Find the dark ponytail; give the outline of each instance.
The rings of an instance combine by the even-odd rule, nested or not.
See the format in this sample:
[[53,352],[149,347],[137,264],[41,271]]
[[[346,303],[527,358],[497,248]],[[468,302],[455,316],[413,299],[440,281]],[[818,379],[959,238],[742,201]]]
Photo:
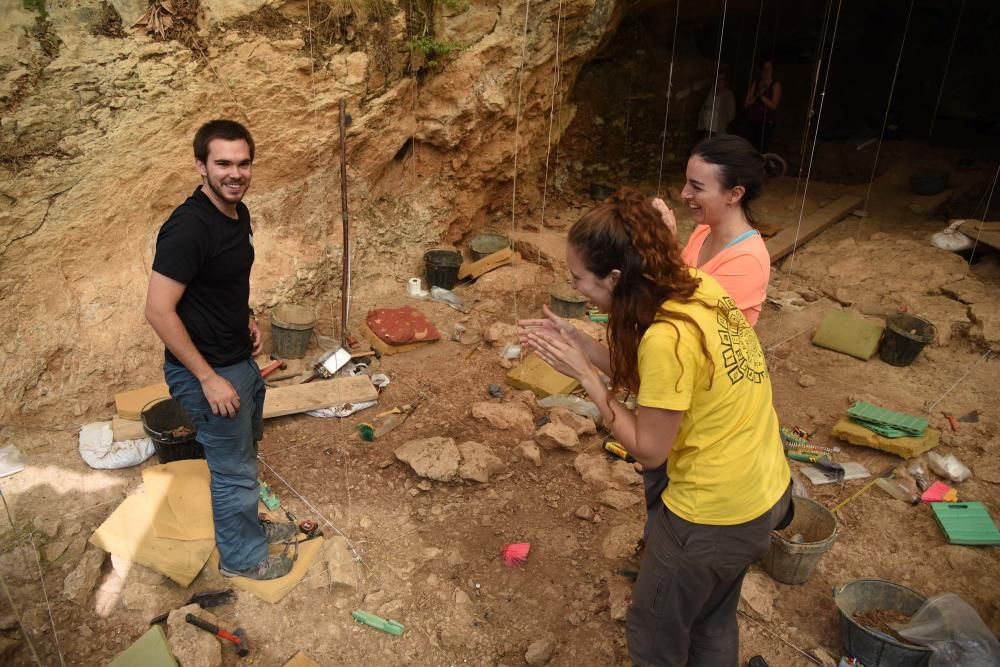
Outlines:
[[766,177],[782,175],[785,168],[784,162],[779,156],[772,154],[761,155],[746,139],[736,135],[716,135],[700,141],[692,150],[692,156],[698,156],[707,163],[719,166],[720,181],[727,190],[741,185],[745,191],[740,201],[746,219],[752,226],[756,226],[758,222],[750,204],[760,196]]

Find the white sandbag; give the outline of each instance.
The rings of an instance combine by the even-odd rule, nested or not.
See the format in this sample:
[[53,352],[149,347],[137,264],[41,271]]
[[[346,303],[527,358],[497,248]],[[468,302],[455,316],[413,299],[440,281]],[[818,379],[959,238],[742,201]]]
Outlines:
[[974,241],[958,229],[960,225],[967,221],[963,219],[953,220],[946,229],[932,235],[930,239],[931,244],[938,248],[953,252],[958,252],[973,247]]
[[138,465],[152,456],[155,450],[152,441],[148,438],[114,442],[111,422],[95,422],[84,426],[80,431],[79,450],[82,459],[91,467],[97,469],[117,469]]

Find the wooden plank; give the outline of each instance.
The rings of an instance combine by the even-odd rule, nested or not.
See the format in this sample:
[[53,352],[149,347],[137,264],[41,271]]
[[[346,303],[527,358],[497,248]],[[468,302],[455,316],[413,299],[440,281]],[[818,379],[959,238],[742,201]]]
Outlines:
[[460,279],[471,278],[475,279],[501,266],[511,263],[515,257],[519,259],[521,255],[515,254],[509,246],[508,247],[487,256],[479,260],[472,262],[467,261],[462,264],[459,270],[458,277]]
[[118,416],[113,416],[112,423],[113,439],[117,442],[144,438],[148,437],[143,428],[141,421],[123,419]]
[[114,396],[118,415],[122,418],[130,420],[138,420],[140,412],[145,405],[157,398],[170,398],[169,388],[164,382],[138,389],[118,393]]
[[368,376],[361,375],[314,381],[310,383],[273,388],[267,390],[263,415],[264,419],[329,407],[344,403],[358,403],[377,399],[378,393]]
[[798,230],[798,238],[796,242],[796,225],[785,229],[766,241],[766,245],[772,263],[776,262],[817,235],[822,231],[860,207],[863,202],[863,198],[853,195],[846,195],[839,198],[825,207],[814,212],[804,218]]
[[978,243],[985,244],[994,248],[1000,249],[1000,222],[983,222],[974,220],[970,220],[963,223],[959,226],[959,231],[974,240],[978,239]]

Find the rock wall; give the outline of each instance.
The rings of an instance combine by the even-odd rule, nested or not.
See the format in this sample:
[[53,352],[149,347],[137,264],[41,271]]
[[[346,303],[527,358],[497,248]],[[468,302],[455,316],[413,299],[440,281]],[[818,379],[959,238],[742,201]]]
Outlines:
[[[202,0],[198,38],[204,48],[154,39],[125,22],[126,38],[96,35],[93,28],[106,14],[101,2],[81,0],[48,1],[46,21],[17,5],[0,10],[6,30],[0,40],[0,307],[0,423],[73,427],[83,418],[109,414],[114,392],[159,379],[161,346],[141,315],[156,232],[171,210],[198,185],[189,146],[196,127],[213,117],[228,116],[247,121],[258,145],[254,183],[247,198],[257,230],[252,302],[260,308],[293,298],[335,313],[340,280],[341,238],[337,120],[339,98],[346,98],[352,118],[347,144],[354,243],[355,292],[363,295],[374,279],[396,281],[416,272],[423,248],[454,241],[493,220],[509,220],[522,44],[526,55],[521,84],[517,216],[530,216],[542,177],[555,52],[558,0],[531,1],[524,41],[525,3],[473,4],[468,10],[440,17],[441,34],[467,46],[437,66],[412,73],[401,12],[391,20],[391,64],[387,73],[373,65],[373,55],[361,40],[310,49],[305,0],[273,3],[289,21],[288,33],[276,38],[233,27],[234,2]],[[562,97],[571,89],[576,74],[618,19],[614,0],[563,0]],[[123,15],[136,13],[136,2],[114,2]]]

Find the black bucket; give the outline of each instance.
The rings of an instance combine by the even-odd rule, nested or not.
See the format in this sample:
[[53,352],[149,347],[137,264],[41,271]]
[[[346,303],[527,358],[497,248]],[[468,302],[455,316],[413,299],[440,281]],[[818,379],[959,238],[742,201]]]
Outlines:
[[834,589],[834,600],[840,619],[842,645],[846,654],[855,658],[866,667],[926,667],[933,652],[930,648],[902,643],[883,633],[859,624],[855,618],[855,614],[865,614],[878,610],[890,610],[912,618],[927,600],[910,589],[888,581],[872,579],[851,581]]
[[197,431],[188,415],[174,399],[170,398],[147,403],[143,408],[140,415],[144,430],[153,443],[160,464],[187,459],[205,459],[205,454],[202,445],[196,441]]
[[898,313],[887,318],[885,335],[880,348],[880,358],[887,363],[901,367],[910,365],[919,354],[925,345],[933,341],[936,334],[936,327],[929,321],[920,317],[903,313]]
[[462,263],[462,255],[458,251],[442,249],[426,251],[424,257],[427,282],[429,287],[435,286],[449,290],[453,289],[457,281],[459,268]]

